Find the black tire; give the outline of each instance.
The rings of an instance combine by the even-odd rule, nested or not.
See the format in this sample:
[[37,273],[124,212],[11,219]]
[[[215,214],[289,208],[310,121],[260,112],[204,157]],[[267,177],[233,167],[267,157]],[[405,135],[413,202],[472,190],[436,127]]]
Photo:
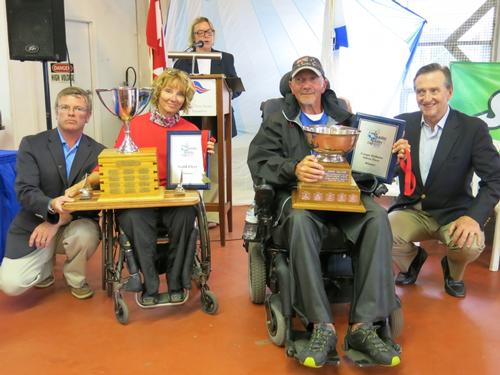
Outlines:
[[115,300],[114,306],[116,319],[122,324],[124,325],[128,323],[129,319],[129,314],[128,307],[126,303],[121,297],[116,297]]
[[391,312],[391,314],[389,317],[389,324],[391,332],[391,336],[394,340],[400,336],[403,330],[404,324],[404,319],[402,309],[403,308],[399,307]]
[[212,291],[208,290],[204,291],[202,291],[201,296],[201,307],[204,312],[211,315],[215,315],[218,311],[219,306],[218,303],[217,299],[215,295]]
[[[266,324],[268,332],[269,337],[274,344],[281,347],[284,346],[286,337],[286,325],[284,317],[282,313],[281,301],[277,298],[270,298],[266,303],[266,311],[267,315],[266,320]],[[276,294],[274,297],[278,297]]]
[[255,242],[248,242],[248,280],[250,300],[255,304],[260,304],[264,303],[266,295],[266,273],[265,260],[262,253],[262,244]]

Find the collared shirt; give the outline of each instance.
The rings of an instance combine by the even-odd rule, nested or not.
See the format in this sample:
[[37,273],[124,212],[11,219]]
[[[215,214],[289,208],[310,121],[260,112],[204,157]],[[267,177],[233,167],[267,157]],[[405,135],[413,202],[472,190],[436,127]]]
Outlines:
[[425,184],[436,150],[450,110],[449,106],[447,111],[438,123],[432,129],[430,125],[426,124],[423,117],[421,121],[421,130],[419,148],[419,165],[423,184]]
[[77,151],[81,140],[81,135],[79,138],[73,146],[74,147],[70,148],[62,136],[58,128],[57,129],[58,133],[62,144],[63,145],[63,149],[65,161],[66,166],[67,178],[69,178],[70,173],[73,162]]

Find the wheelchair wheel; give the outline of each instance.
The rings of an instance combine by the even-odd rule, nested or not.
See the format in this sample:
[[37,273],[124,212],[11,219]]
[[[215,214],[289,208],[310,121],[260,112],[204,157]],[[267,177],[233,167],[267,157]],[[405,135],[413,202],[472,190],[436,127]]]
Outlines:
[[269,337],[274,344],[278,346],[284,346],[285,342],[286,334],[286,325],[284,317],[282,311],[281,302],[278,295],[272,295],[266,302],[266,323]]
[[395,339],[401,335],[403,328],[404,324],[404,320],[403,316],[402,309],[403,308],[399,307],[393,311],[389,317],[389,324],[391,332],[391,336],[394,340]]
[[218,303],[217,299],[215,295],[212,291],[208,290],[204,291],[202,291],[201,296],[201,305],[202,311],[203,311],[208,314],[213,315],[217,313],[218,311]]
[[264,303],[266,292],[266,272],[265,261],[262,252],[262,244],[255,242],[248,242],[248,280],[250,300],[255,304],[260,304]]
[[128,307],[126,303],[121,296],[119,297],[115,297],[114,300],[114,307],[116,319],[122,324],[124,325],[128,323],[129,315]]

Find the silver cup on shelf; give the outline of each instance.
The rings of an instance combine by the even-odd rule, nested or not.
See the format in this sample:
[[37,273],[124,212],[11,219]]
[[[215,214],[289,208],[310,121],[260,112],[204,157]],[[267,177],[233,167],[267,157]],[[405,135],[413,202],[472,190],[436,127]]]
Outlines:
[[141,113],[147,106],[151,98],[152,92],[152,88],[117,87],[119,88],[105,89],[96,89],[97,94],[101,102],[109,112],[121,120],[124,128],[125,134],[124,139],[118,150],[123,153],[130,153],[137,152],[138,148],[133,141],[130,135],[130,122],[133,118]]

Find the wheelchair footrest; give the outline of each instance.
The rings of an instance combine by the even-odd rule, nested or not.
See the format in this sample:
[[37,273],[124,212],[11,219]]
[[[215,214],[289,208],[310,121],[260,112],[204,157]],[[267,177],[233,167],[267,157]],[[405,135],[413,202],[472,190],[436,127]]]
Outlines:
[[361,367],[379,366],[380,364],[374,362],[372,358],[361,352],[354,349],[349,349],[345,351],[346,358],[355,364],[356,366]]
[[139,292],[135,294],[135,299],[138,306],[145,309],[162,307],[169,306],[183,305],[189,298],[189,290],[185,289],[187,290],[184,290],[184,297],[182,300],[178,301],[160,302],[152,304],[148,304],[146,305],[143,303]]

